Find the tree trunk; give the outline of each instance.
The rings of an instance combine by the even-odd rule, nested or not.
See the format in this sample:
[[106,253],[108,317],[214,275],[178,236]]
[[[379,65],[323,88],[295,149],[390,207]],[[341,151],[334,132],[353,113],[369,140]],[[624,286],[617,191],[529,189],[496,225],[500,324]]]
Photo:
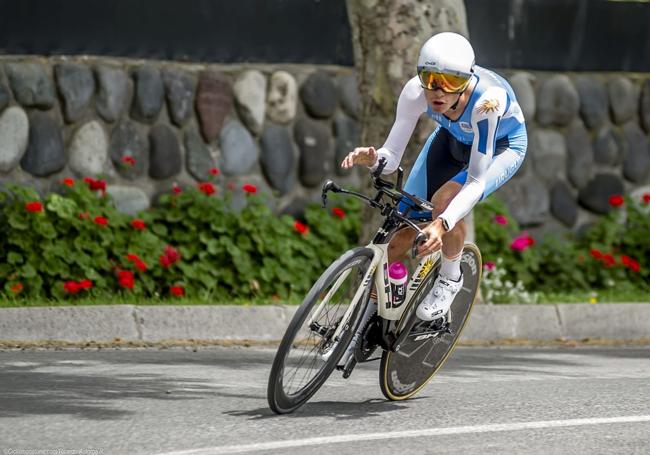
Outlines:
[[[405,83],[416,74],[417,57],[422,44],[434,34],[445,31],[453,31],[468,37],[465,7],[463,0],[346,0],[349,18],[351,25],[359,91],[362,100],[361,121],[361,145],[378,148],[382,146],[394,121],[398,97]],[[424,143],[435,127],[435,122],[423,116],[417,126],[406,150],[401,164],[407,175]],[[378,226],[378,215],[374,209],[366,209],[362,240],[368,241]],[[363,179],[365,194],[372,193],[369,179]]]

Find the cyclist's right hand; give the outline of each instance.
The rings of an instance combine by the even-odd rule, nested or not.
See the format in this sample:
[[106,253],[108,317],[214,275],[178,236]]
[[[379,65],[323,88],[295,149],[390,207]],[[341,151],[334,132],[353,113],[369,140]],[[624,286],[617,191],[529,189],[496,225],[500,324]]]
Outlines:
[[348,169],[355,165],[373,166],[377,160],[377,153],[374,147],[357,147],[345,157],[341,164],[341,168]]

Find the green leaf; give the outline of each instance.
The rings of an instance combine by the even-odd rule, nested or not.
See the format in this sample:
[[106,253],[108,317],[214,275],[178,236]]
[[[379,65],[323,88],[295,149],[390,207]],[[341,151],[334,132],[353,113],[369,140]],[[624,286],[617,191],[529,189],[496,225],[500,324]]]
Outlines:
[[49,200],[46,205],[47,209],[56,213],[60,217],[66,219],[70,219],[75,217],[79,211],[78,207],[74,200],[67,198],[61,196],[56,194],[51,194]]
[[7,261],[11,264],[18,265],[16,264],[21,264],[23,261],[23,257],[21,254],[14,252],[9,252],[7,256]]

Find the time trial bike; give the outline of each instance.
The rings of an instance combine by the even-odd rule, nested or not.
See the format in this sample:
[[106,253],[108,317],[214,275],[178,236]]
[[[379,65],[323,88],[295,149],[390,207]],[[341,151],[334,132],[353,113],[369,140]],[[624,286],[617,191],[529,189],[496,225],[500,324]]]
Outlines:
[[[340,193],[357,197],[380,211],[383,222],[368,246],[354,248],[344,253],[328,267],[312,287],[295,313],[277,350],[268,381],[267,396],[270,409],[279,414],[290,413],[308,401],[335,370],[342,371],[343,378],[348,378],[357,364],[377,359],[371,358],[376,349],[382,349],[379,380],[382,393],[390,400],[406,400],[423,388],[440,368],[453,350],[470,315],[481,279],[482,264],[480,250],[472,243],[466,243],[461,256],[461,269],[465,281],[445,317],[423,322],[416,315],[416,308],[432,287],[440,267],[440,251],[421,258],[407,284],[405,298],[394,299],[388,273],[388,244],[394,233],[401,229],[414,229],[416,234],[411,253],[414,259],[418,248],[427,238],[418,223],[424,221],[409,215],[434,211],[430,202],[402,190],[403,169],[398,168],[396,184],[382,178],[381,173],[386,163],[382,158],[378,167],[371,175],[372,183],[377,192],[372,198],[341,187],[328,179],[322,187],[322,206],[326,206],[328,192]],[[376,295],[376,305],[370,300]]]

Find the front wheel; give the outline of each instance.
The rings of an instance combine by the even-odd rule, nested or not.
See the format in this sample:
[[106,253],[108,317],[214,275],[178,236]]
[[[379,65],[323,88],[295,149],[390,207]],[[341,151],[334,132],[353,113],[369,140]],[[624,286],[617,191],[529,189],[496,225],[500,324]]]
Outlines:
[[[444,363],[453,350],[469,318],[476,296],[481,278],[482,266],[480,251],[474,244],[466,243],[461,258],[461,268],[464,278],[463,287],[454,300],[447,316],[450,333],[433,330],[428,331],[421,328],[430,324],[420,322],[414,325],[409,335],[397,352],[384,351],[381,359],[380,372],[380,387],[385,397],[391,400],[404,400],[411,397],[424,387]],[[413,317],[418,321],[415,310],[425,295],[430,291],[440,266],[436,264],[415,294],[411,305],[398,324],[398,330],[408,326]]]
[[[345,253],[329,266],[313,286],[296,312],[285,333],[275,357],[268,382],[267,395],[269,406],[275,413],[282,414],[292,412],[306,402],[322,385],[331,374],[350,342],[362,311],[368,302],[371,286],[363,281],[374,254],[370,248],[355,248]],[[346,312],[355,295],[359,297],[356,304],[346,318]],[[356,293],[359,289],[363,289],[360,296]]]

